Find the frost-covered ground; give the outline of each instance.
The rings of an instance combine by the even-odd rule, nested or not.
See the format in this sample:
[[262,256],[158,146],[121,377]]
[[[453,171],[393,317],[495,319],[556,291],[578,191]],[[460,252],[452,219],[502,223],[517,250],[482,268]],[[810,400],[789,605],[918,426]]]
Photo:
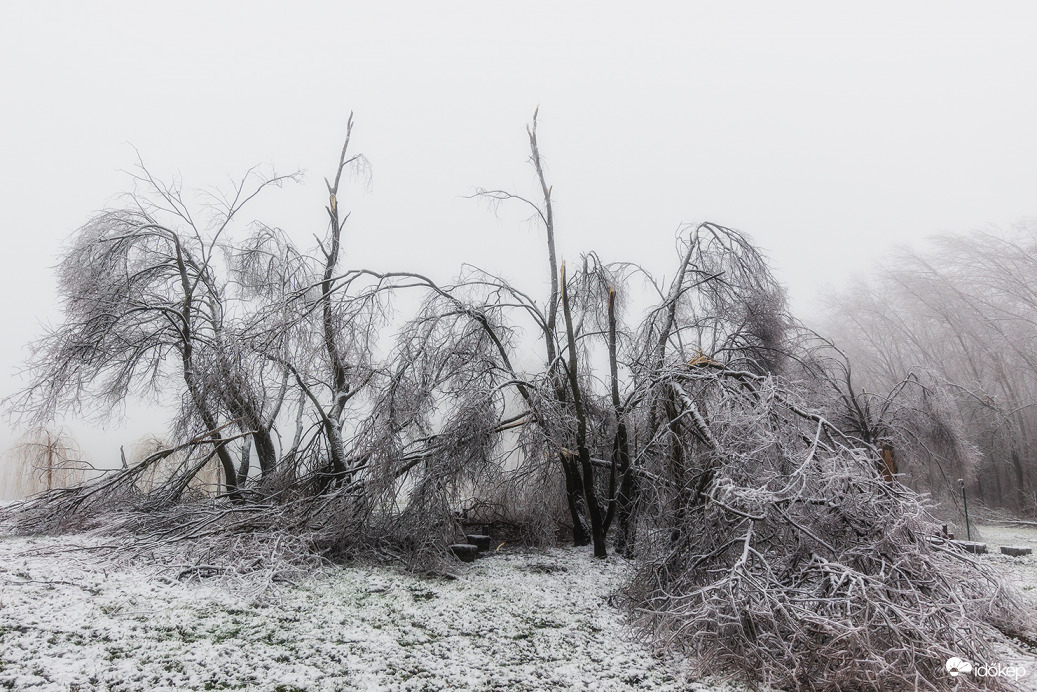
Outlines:
[[[622,560],[594,561],[586,551],[558,549],[546,553],[502,552],[459,567],[457,580],[429,580],[378,567],[328,568],[300,583],[260,595],[207,580],[180,582],[155,568],[113,569],[88,548],[97,542],[82,538],[44,539],[0,538],[0,688],[23,690],[281,690],[732,690],[724,685],[682,678],[678,662],[654,659],[645,645],[632,639],[610,597],[630,569]],[[982,557],[997,565],[1025,592],[1037,594],[1037,558]],[[1037,527],[983,525],[978,530],[994,551],[1001,545],[1037,545]],[[1027,684],[1036,689],[1037,658],[1029,657]]]
[[[972,538],[986,543],[989,551],[979,559],[997,566],[1009,582],[1023,593],[1029,607],[1027,615],[1037,628],[1037,555],[1037,523],[1005,522],[990,522],[974,527]],[[1026,675],[1020,681],[1021,688],[1028,690],[1037,690],[1037,646],[1032,642],[1021,642],[1018,650],[1003,650],[1004,661],[985,662],[1021,666]],[[1027,556],[1011,557],[1000,553],[1001,546],[1031,547],[1034,552]]]
[[298,584],[252,602],[213,583],[181,583],[152,572],[106,569],[85,547],[86,540],[4,538],[0,540],[0,687],[23,690],[347,690],[720,690],[726,687],[684,681],[671,664],[654,659],[644,645],[632,640],[608,600],[629,567],[619,560],[595,561],[585,551],[555,550],[544,554],[500,553],[459,567],[457,580],[428,580],[377,567],[330,568]]

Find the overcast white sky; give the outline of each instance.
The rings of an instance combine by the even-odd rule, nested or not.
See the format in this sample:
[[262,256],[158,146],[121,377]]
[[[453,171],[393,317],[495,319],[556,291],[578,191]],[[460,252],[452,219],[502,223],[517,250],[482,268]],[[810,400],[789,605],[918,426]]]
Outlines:
[[[1037,217],[1037,2],[899,2],[836,3],[380,2],[7,2],[0,5],[0,225],[4,240],[0,269],[4,301],[0,397],[18,388],[13,372],[41,321],[58,319],[50,270],[63,243],[79,225],[129,187],[123,170],[135,163],[134,145],[158,176],[182,175],[187,186],[219,185],[256,162],[308,173],[304,185],[271,196],[256,212],[302,239],[324,228],[322,176],[332,171],[349,111],[356,111],[355,144],[374,164],[372,186],[354,185],[342,203],[353,209],[345,264],[423,270],[447,280],[463,260],[502,271],[532,287],[545,281],[537,232],[464,197],[477,185],[532,192],[524,126],[540,104],[540,139],[555,191],[560,253],[570,259],[591,248],[607,259],[634,259],[665,273],[673,263],[674,231],[681,222],[708,220],[748,231],[768,253],[798,308],[806,311],[826,284],[839,284],[897,242]],[[93,457],[114,454],[140,432],[83,433]],[[12,438],[0,423],[0,450]]]

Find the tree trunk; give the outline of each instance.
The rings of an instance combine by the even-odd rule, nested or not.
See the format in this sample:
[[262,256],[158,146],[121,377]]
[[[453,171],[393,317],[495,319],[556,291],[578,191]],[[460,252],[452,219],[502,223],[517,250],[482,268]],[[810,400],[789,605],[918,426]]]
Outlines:
[[250,469],[250,458],[251,444],[247,438],[243,441],[240,456],[240,462],[236,477],[237,488],[243,487],[248,477]]
[[619,391],[616,301],[616,292],[610,286],[608,300],[608,344],[610,371],[611,397],[617,428],[613,446],[613,455],[610,480],[609,504],[603,527],[606,536],[614,518],[618,516],[619,522],[619,531],[616,540],[616,548],[622,553],[627,552],[630,537],[629,532],[629,523],[634,489],[630,461],[629,443],[625,419]]
[[565,483],[566,497],[572,523],[573,541],[574,546],[584,546],[590,544],[591,538],[588,534],[579,506],[579,501],[582,490],[582,484],[581,475],[570,459],[566,457],[565,452],[558,452],[565,476]]
[[568,377],[577,419],[577,446],[584,496],[591,525],[591,533],[595,557],[603,558],[607,556],[601,511],[598,502],[594,485],[594,477],[587,440],[588,435],[587,416],[583,403],[578,374],[578,358],[565,275],[565,265],[563,261],[560,272],[560,291],[568,345]]
[[595,558],[603,558],[607,556],[604,527],[603,521],[594,486],[593,469],[590,460],[589,448],[584,444],[578,446],[578,453],[583,474],[583,489],[591,524],[591,532]]
[[264,428],[259,428],[252,433],[252,437],[263,477],[265,478],[274,472],[277,462],[277,451],[269,431]]

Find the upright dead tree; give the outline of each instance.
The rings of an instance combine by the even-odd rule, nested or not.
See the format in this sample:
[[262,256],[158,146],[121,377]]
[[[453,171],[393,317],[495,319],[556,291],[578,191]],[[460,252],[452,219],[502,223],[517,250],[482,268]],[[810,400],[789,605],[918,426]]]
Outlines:
[[[347,477],[352,471],[343,428],[347,404],[362,392],[373,376],[371,364],[379,320],[391,291],[355,289],[361,278],[354,272],[340,270],[346,223],[350,214],[342,210],[340,198],[344,172],[364,172],[368,163],[362,154],[350,154],[354,117],[348,118],[346,135],[332,179],[326,179],[328,227],[314,249],[300,248],[285,232],[261,225],[233,249],[231,269],[251,304],[247,344],[255,355],[283,371],[297,406],[295,440],[287,451],[296,474],[302,446],[319,442],[320,453],[327,456],[309,469],[321,476],[320,484]],[[318,421],[319,434],[315,437],[303,435],[302,425],[304,417],[311,415]]]
[[321,312],[324,347],[326,351],[330,368],[333,402],[330,409],[322,419],[328,439],[332,468],[337,475],[346,473],[345,451],[341,437],[340,421],[342,413],[351,393],[350,375],[344,351],[339,342],[332,293],[335,288],[334,274],[338,265],[344,226],[349,214],[340,215],[337,196],[343,171],[351,164],[363,160],[359,155],[347,158],[353,122],[351,113],[347,126],[347,132],[333,182],[326,181],[329,195],[328,211],[330,228],[326,247],[323,243],[321,249],[326,260],[321,282]]
[[[520,394],[541,431],[541,441],[556,448],[526,452],[538,456],[546,454],[557,459],[565,481],[565,494],[570,516],[574,543],[579,546],[594,542],[596,555],[604,555],[605,550],[603,526],[594,490],[593,467],[581,458],[579,451],[573,453],[568,449],[571,445],[572,433],[560,434],[563,427],[555,424],[557,412],[570,410],[565,419],[580,420],[579,392],[572,387],[579,382],[572,374],[576,356],[570,353],[567,366],[561,352],[575,343],[576,335],[569,323],[564,329],[559,329],[558,314],[569,303],[557,258],[552,188],[547,180],[542,161],[537,130],[538,109],[527,131],[531,158],[542,200],[537,202],[504,190],[478,190],[477,195],[495,202],[515,201],[531,209],[545,232],[550,288],[550,293],[543,307],[517,291],[505,281],[495,277],[492,282],[511,293],[521,295],[521,307],[533,320],[544,344],[545,371],[535,378],[541,380],[544,390],[528,385],[520,388]],[[586,436],[586,419],[583,424],[575,423],[575,437]],[[533,395],[534,390],[550,394],[546,401],[541,394]]]

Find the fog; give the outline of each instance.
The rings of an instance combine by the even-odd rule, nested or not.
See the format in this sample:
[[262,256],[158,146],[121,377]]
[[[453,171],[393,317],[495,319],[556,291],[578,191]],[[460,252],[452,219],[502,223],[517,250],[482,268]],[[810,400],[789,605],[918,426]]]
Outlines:
[[[303,241],[326,227],[324,175],[332,174],[349,112],[356,113],[355,147],[372,162],[372,179],[351,180],[342,204],[351,210],[343,266],[415,270],[448,280],[466,261],[544,287],[540,237],[517,209],[494,212],[469,196],[477,186],[533,191],[525,128],[539,104],[541,147],[553,182],[560,256],[574,259],[588,249],[667,272],[679,224],[706,219],[745,231],[766,251],[799,314],[808,314],[827,285],[841,285],[896,243],[1012,222],[1035,214],[1037,67],[1031,43],[1037,8],[1028,3],[874,3],[849,9],[824,3],[652,6],[632,12],[629,5],[597,3],[450,4],[249,4],[247,11],[191,1],[144,10],[136,3],[9,3],[0,10],[0,52],[4,105],[0,218],[6,242],[0,275],[7,301],[0,357],[5,366],[0,395],[16,392],[25,344],[60,317],[51,270],[72,231],[133,186],[124,172],[141,157],[156,174],[196,189],[224,185],[256,163],[305,174],[304,182],[267,196],[251,213]],[[106,466],[119,448],[161,423],[156,420],[103,430],[75,427],[89,457]],[[0,428],[0,449],[8,446],[17,432]]]

